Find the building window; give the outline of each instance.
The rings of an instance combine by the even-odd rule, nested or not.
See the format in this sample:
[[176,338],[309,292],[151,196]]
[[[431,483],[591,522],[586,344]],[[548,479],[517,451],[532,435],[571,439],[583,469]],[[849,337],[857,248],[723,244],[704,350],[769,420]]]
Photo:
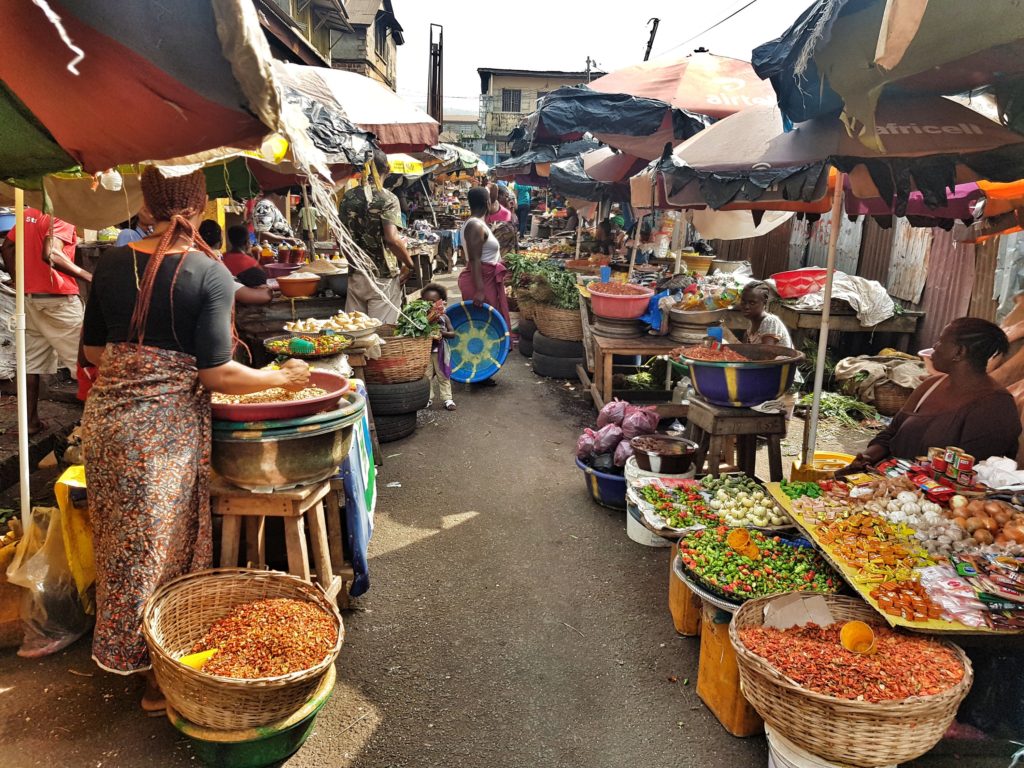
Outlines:
[[375,23],[374,34],[375,32],[375,50],[379,59],[386,62],[388,59],[388,48],[387,44],[389,29],[383,18],[378,18]]
[[290,16],[292,13],[291,0],[272,0],[274,4],[286,14]]
[[521,112],[521,101],[522,93],[520,89],[502,89],[502,112]]

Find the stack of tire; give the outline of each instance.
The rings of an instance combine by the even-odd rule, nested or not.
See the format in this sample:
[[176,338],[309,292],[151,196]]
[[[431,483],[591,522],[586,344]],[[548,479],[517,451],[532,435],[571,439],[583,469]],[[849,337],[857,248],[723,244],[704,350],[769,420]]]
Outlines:
[[383,443],[395,441],[411,435],[415,430],[417,425],[417,411],[426,408],[430,397],[430,379],[425,377],[412,382],[392,384],[365,384],[379,442]]
[[531,341],[533,371],[539,375],[550,378],[565,379],[577,379],[577,365],[584,363],[584,350],[583,343],[578,341],[568,341],[547,337],[538,330],[533,333]]
[[520,320],[517,327],[518,339],[518,351],[525,357],[532,357],[533,353],[533,337],[537,331],[537,327],[533,320]]

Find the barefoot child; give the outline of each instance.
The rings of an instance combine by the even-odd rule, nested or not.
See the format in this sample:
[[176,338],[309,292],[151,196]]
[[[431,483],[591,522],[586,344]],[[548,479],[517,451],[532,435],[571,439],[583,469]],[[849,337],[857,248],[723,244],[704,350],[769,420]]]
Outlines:
[[428,403],[428,407],[432,404],[435,390],[442,401],[443,406],[446,410],[453,411],[457,408],[453,399],[450,378],[450,366],[447,340],[456,336],[450,320],[443,310],[447,300],[447,290],[442,286],[435,283],[430,283],[421,290],[421,298],[434,304],[440,303],[438,322],[441,327],[441,338],[434,341],[432,350],[431,399]]

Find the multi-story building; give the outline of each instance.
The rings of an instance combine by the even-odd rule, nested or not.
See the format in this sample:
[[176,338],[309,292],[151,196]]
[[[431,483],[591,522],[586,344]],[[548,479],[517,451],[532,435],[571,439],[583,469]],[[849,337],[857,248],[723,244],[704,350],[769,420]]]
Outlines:
[[536,110],[538,102],[544,95],[560,87],[583,84],[605,73],[597,71],[542,71],[488,68],[477,68],[481,81],[480,118],[485,141],[489,142],[491,152],[487,161],[502,159],[508,152],[507,135],[517,127],[525,116]]
[[353,33],[342,37],[332,47],[331,65],[336,68],[350,70],[374,79],[391,89],[396,90],[397,74],[397,46],[404,44],[403,29],[394,15],[391,0],[346,0],[346,6]]
[[354,33],[344,0],[254,0],[260,20],[274,56],[280,59],[315,66],[331,66],[331,50],[345,37],[351,37]]
[[482,138],[483,134],[480,124],[479,116],[475,114],[445,114],[443,119],[440,140],[449,143],[458,144],[467,139]]

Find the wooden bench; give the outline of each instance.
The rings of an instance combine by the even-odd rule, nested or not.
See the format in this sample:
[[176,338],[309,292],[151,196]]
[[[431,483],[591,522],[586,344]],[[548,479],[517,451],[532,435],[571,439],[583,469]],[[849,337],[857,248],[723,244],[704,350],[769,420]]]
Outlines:
[[[770,480],[775,483],[783,479],[781,448],[781,437],[786,434],[786,421],[784,415],[763,413],[747,408],[734,408],[714,405],[698,397],[692,397],[689,403],[688,419],[690,439],[700,446],[697,456],[698,474],[706,462],[706,474],[718,475],[724,469],[731,471],[739,470],[753,478],[756,473],[756,441],[758,436],[766,436],[768,443]],[[729,452],[734,438],[737,460],[726,465],[726,456]]]

